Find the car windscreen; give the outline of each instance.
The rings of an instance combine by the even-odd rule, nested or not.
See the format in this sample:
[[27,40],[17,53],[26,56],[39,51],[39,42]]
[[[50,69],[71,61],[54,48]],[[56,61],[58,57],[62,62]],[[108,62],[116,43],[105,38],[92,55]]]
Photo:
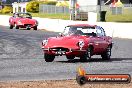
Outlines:
[[94,32],[95,34],[96,32],[96,31],[95,27],[88,26],[84,27],[78,27],[72,26],[69,26],[65,27],[65,28],[63,32],[64,35],[83,35],[92,36]]
[[19,16],[17,17],[26,18],[31,18],[31,15],[26,13],[21,13],[17,14]]

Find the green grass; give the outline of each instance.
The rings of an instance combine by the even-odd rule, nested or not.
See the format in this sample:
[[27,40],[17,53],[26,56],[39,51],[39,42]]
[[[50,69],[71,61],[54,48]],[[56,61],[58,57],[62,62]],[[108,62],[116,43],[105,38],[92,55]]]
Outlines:
[[56,19],[60,19],[69,20],[70,18],[70,14],[52,14],[40,13],[32,13],[32,16],[35,17],[47,18]]
[[[106,17],[106,22],[132,22],[132,8],[128,8],[130,9],[124,9],[122,14],[114,15],[112,13],[109,9],[107,10]],[[98,21],[99,19],[99,13],[98,15]]]
[[106,21],[110,22],[114,22],[112,21],[117,22],[132,22],[132,8],[131,10],[129,9],[124,9],[122,14],[118,15],[112,15],[112,13],[108,11],[108,13],[106,15]]

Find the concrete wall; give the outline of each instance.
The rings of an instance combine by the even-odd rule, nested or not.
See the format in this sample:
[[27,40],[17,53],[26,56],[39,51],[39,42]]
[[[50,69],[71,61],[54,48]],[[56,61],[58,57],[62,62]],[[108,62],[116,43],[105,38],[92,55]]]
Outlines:
[[[110,36],[122,38],[128,38],[132,39],[132,23],[123,23],[107,22],[96,22],[80,21],[72,21],[68,20],[54,19],[42,18],[34,17],[34,19],[37,19],[39,23],[39,24],[38,28],[41,29],[45,29],[50,31],[61,32],[63,31],[64,27],[70,24],[76,24],[80,23],[83,24],[81,23],[96,24],[102,26],[105,30],[107,35]],[[11,16],[1,15],[0,16],[0,25],[9,26],[9,17]]]

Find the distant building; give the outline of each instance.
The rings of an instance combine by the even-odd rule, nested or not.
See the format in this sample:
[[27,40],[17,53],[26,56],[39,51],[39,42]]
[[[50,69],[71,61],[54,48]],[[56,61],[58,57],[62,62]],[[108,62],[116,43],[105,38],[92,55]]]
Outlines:
[[13,12],[13,13],[18,12],[28,12],[26,10],[26,6],[28,2],[23,2],[19,3],[15,2],[13,4],[12,2]]

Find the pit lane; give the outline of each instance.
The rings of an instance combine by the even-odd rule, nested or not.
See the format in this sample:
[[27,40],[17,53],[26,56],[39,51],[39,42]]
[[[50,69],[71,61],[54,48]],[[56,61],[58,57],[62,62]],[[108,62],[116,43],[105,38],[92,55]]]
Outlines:
[[112,59],[109,61],[103,61],[97,56],[92,60],[84,63],[80,62],[78,58],[77,58],[72,62],[68,62],[65,56],[60,57],[56,57],[54,62],[48,63],[44,61],[43,57],[43,53],[41,47],[41,41],[51,36],[56,36],[57,34],[58,33],[42,31],[38,30],[39,31],[29,30],[18,30],[14,29],[10,30],[9,28],[4,26],[0,26],[0,81],[23,80],[25,81],[30,80],[52,80],[71,79],[75,79],[77,67],[82,66],[86,69],[87,73],[92,74],[96,73],[101,74],[113,73],[118,74],[131,74],[132,76],[132,55],[131,53],[132,49],[131,44],[132,46],[132,41],[131,39],[127,39],[115,38],[112,40],[114,41],[114,45],[112,51]]

